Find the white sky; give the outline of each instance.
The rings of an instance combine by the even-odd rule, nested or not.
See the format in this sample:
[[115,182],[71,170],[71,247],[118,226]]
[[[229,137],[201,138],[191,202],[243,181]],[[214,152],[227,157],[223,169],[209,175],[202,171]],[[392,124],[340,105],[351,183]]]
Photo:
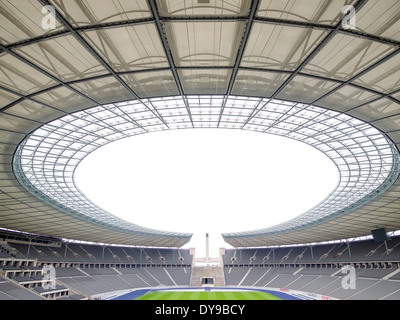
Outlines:
[[304,212],[320,202],[335,188],[338,182],[338,172],[334,164],[322,153],[306,144],[282,137],[241,130],[225,129],[185,129],[150,133],[118,141],[105,146],[88,155],[77,168],[75,176],[76,185],[87,197],[99,206],[113,214],[133,223],[147,227],[161,230],[193,233],[192,241],[184,247],[196,247],[196,257],[205,257],[205,232],[210,233],[210,255],[217,258],[220,247],[230,247],[223,240],[220,234],[224,232],[246,231],[274,225],[287,220]]

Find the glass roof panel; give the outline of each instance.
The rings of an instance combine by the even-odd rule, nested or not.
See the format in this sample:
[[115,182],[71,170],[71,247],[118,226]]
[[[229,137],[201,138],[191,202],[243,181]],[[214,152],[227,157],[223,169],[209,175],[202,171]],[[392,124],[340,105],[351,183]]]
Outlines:
[[270,0],[261,0],[261,1],[257,15],[261,17],[275,18],[278,19],[298,21],[302,22],[323,24],[328,25],[336,25],[343,17],[342,8],[346,5],[353,5],[357,0],[298,0],[295,1],[289,0],[274,1]]
[[231,70],[227,69],[221,69],[215,68],[211,69],[183,69],[179,70],[179,74],[183,89],[186,94],[211,94],[222,94],[226,93],[231,74]]
[[82,33],[85,39],[89,42],[114,70],[118,72],[168,67],[168,64],[164,49],[161,43],[160,37],[154,24],[149,23],[124,27],[104,29],[93,31],[87,31]]
[[396,91],[400,89],[400,54],[397,55],[385,62],[374,68],[374,69],[358,78],[353,82],[364,87],[370,88],[379,92],[390,93]]
[[259,23],[257,22],[253,24],[241,63],[242,67],[266,68],[270,69],[289,70],[294,71],[326,35],[328,31],[296,27],[270,24],[266,23]]
[[375,126],[379,128],[383,131],[397,131],[400,126],[400,115],[396,115],[398,116],[392,116],[389,121],[386,121],[378,120],[375,122],[374,123]]
[[6,106],[15,101],[18,100],[19,96],[11,93],[7,91],[0,89],[0,109],[1,109]]
[[38,121],[47,122],[61,116],[65,114],[55,109],[45,106],[42,104],[37,103],[27,100],[23,101],[14,105],[6,110],[5,113],[12,114],[26,119],[30,119]]
[[233,21],[203,22],[186,22],[168,22],[164,25],[167,36],[170,40],[170,46],[176,66],[194,67],[227,66],[233,66],[236,58],[237,52],[243,33],[245,23]]
[[18,1],[6,0],[2,0],[0,7],[0,42],[4,44],[14,43],[28,39],[53,33],[64,29],[57,20],[53,21],[55,26],[49,29],[43,28],[42,24],[48,12],[39,1],[31,0]]
[[121,101],[135,98],[128,91],[123,85],[113,77],[103,77],[101,78],[97,78],[94,80],[88,80],[72,84],[71,86],[84,94],[89,97],[96,100],[99,104],[105,104],[116,101]]
[[150,10],[146,0],[120,0],[116,1],[102,0],[84,0],[76,1],[54,0],[52,1],[56,7],[72,25],[76,27],[81,26],[100,24],[116,22],[129,20],[146,18],[151,16]]
[[380,43],[339,33],[333,37],[331,41],[304,67],[304,72],[335,79],[343,80],[347,80],[359,73],[363,71],[371,65],[375,63],[393,51],[394,47]]
[[318,101],[318,105],[328,107],[335,110],[342,111],[346,111],[355,107],[363,104],[378,98],[379,96],[375,94],[365,90],[349,85],[343,87],[324,98]]
[[298,75],[292,79],[284,89],[278,94],[277,98],[284,99],[291,99],[297,101],[301,101],[309,103],[313,102],[325,94],[329,92],[339,85],[338,83],[315,78]]
[[18,117],[11,115],[3,113],[0,113],[0,124],[1,128],[12,131],[20,133],[27,133],[34,129],[35,123],[33,121],[25,119],[23,120]]
[[258,70],[239,70],[235,79],[235,82],[232,90],[232,94],[237,95],[258,96],[258,97],[262,96],[267,97],[271,96],[284,82],[288,78],[288,74],[270,72]]
[[18,59],[6,53],[2,53],[4,54],[0,54],[0,85],[5,88],[8,88],[22,94],[28,94],[48,88],[53,86],[57,84],[57,83],[39,71],[28,65],[20,62]]
[[367,1],[357,14],[356,19],[356,24],[357,30],[367,33],[395,40],[400,42],[400,20],[399,18],[400,2],[396,0],[386,0],[384,4],[378,1]]
[[0,143],[11,144],[17,145],[21,140],[24,136],[24,134],[20,133],[11,132],[6,130],[0,130]]
[[65,87],[61,87],[59,88],[53,89],[40,94],[35,95],[34,98],[36,100],[50,105],[58,109],[60,109],[66,112],[72,112],[89,107],[94,106],[96,103],[80,95]]
[[251,1],[245,0],[177,0],[157,0],[157,4],[161,16],[169,17],[174,16],[196,17],[201,16],[240,16],[245,15],[248,13]]
[[70,36],[59,37],[49,40],[35,43],[15,49],[16,52],[28,60],[34,63],[41,68],[55,76],[63,81],[70,81],[99,75],[108,72],[100,64],[73,36],[69,35]]
[[142,98],[162,96],[177,95],[178,91],[172,72],[168,70],[163,71],[152,71],[136,73],[121,75],[121,77],[135,92],[138,96]]
[[384,98],[377,101],[367,104],[355,109],[348,112],[351,115],[359,119],[364,120],[368,119],[371,120],[375,120],[388,117],[399,113],[400,109],[400,105],[386,98]]

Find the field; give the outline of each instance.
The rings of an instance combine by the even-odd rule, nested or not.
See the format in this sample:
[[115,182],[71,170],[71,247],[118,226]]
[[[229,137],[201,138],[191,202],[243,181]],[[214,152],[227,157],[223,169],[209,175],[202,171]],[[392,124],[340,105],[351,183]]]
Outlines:
[[151,291],[137,298],[136,300],[282,300],[266,292],[250,291]]

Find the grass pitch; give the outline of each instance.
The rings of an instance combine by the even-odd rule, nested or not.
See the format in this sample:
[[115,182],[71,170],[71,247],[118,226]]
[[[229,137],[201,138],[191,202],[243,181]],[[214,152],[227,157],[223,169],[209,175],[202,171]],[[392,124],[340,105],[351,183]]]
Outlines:
[[136,299],[137,300],[282,300],[266,292],[250,291],[151,291]]

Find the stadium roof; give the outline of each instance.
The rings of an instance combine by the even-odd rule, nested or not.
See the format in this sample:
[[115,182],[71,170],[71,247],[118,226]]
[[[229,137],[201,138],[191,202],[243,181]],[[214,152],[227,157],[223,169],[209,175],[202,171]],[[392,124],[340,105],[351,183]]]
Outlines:
[[200,0],[73,1],[53,0],[1,1],[0,15],[0,227],[52,236],[89,241],[152,246],[181,246],[190,240],[191,235],[154,230],[121,221],[88,201],[75,186],[73,180],[74,169],[87,154],[107,143],[126,137],[154,131],[193,128],[228,128],[257,131],[286,136],[312,145],[330,157],[341,173],[340,184],[326,200],[300,217],[275,227],[224,235],[225,240],[234,246],[259,246],[315,242],[367,235],[372,229],[383,227],[389,231],[400,229],[399,143],[400,136],[400,3],[396,0],[379,1],[313,0],[282,1]]

